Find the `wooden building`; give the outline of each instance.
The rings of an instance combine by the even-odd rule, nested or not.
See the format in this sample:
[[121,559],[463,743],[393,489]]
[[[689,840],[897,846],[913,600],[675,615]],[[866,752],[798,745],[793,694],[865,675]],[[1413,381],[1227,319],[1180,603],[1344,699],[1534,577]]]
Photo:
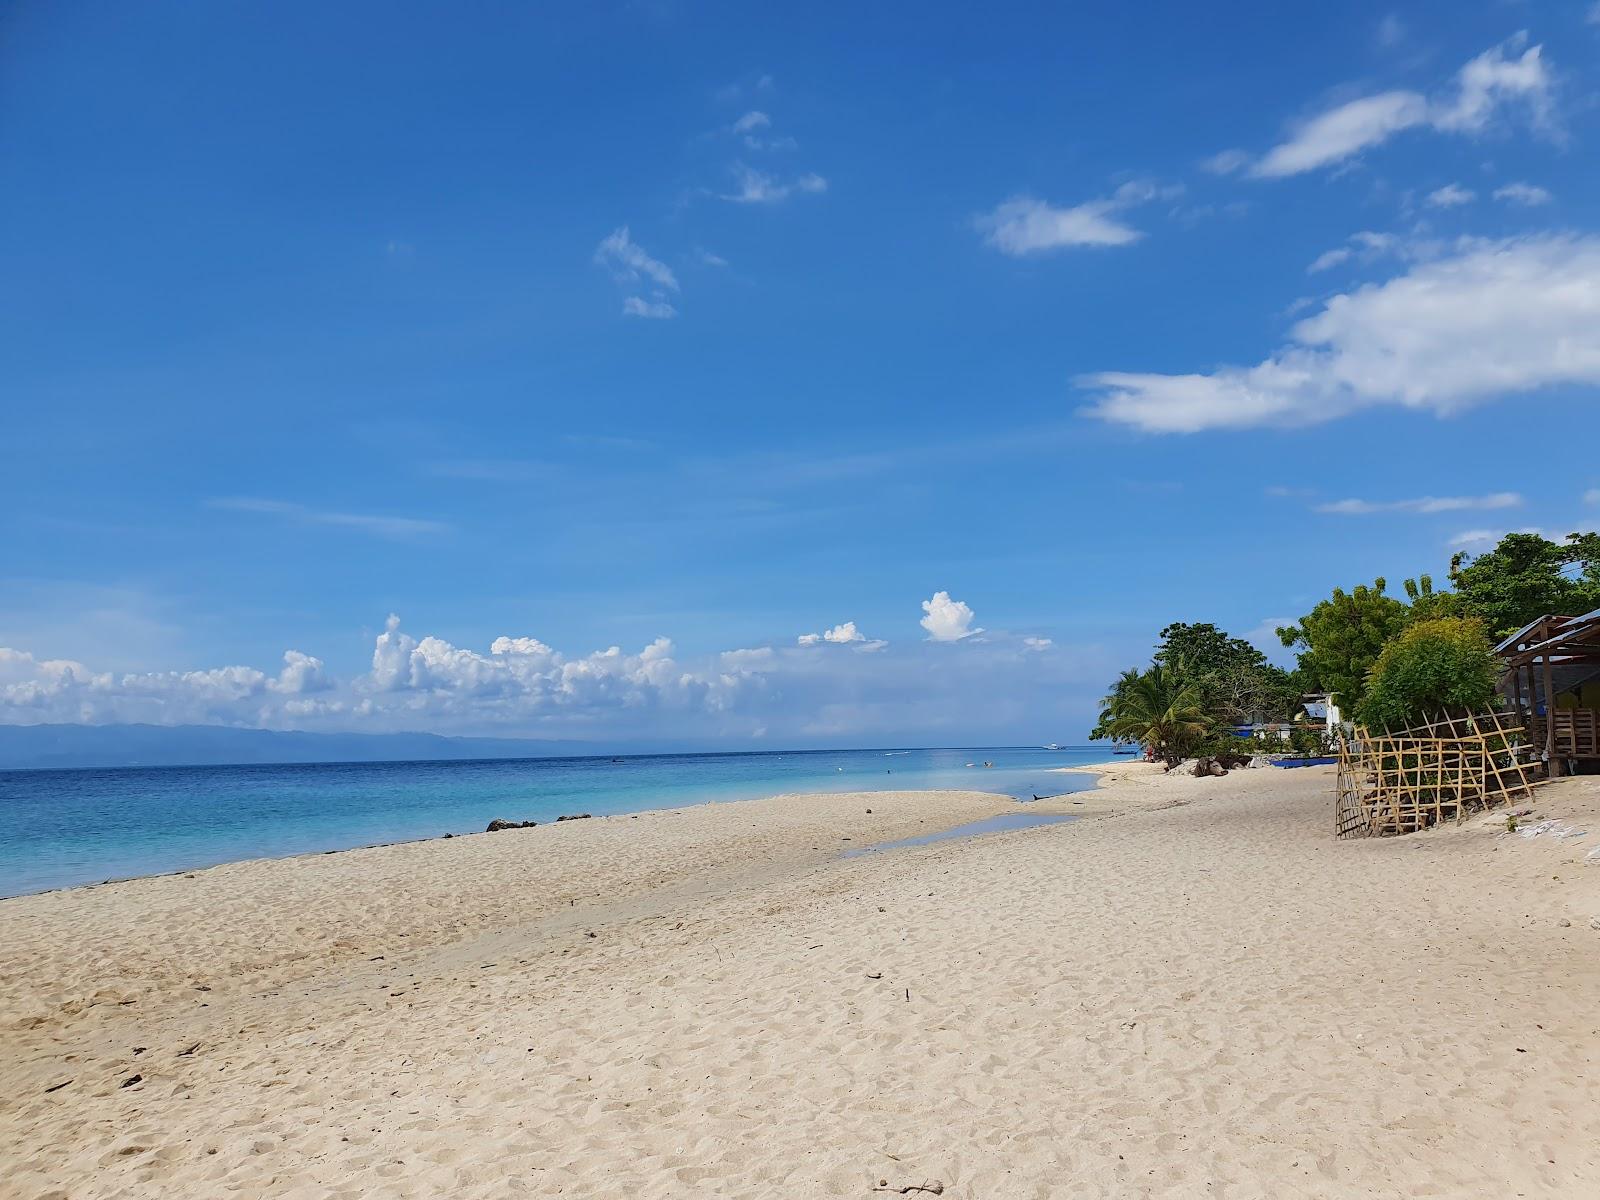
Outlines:
[[1518,723],[1524,726],[1531,751],[1546,764],[1550,776],[1600,768],[1600,609],[1579,617],[1550,615],[1538,618],[1503,641],[1495,650],[1504,665],[1498,688],[1520,715]]

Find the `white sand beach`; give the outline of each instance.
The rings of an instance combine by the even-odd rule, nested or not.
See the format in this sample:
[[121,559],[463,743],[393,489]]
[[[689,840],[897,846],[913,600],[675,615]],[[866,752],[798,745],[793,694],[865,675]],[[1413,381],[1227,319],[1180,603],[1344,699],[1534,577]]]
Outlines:
[[1171,778],[1141,764],[1116,764],[1103,792],[1046,803],[1083,821],[845,859],[838,852],[1011,810],[1008,800],[975,793],[862,794],[722,804],[287,860],[253,862],[0,902],[0,1193],[8,1197],[867,1196],[938,1181],[945,1197],[1593,1196],[1600,1171],[1600,870],[1580,860],[1600,839],[1600,779],[1564,780],[1540,791],[1534,808],[1592,832],[1586,839],[1524,838],[1480,819],[1405,839],[1336,843],[1330,834],[1330,770],[1250,770],[1213,780]]

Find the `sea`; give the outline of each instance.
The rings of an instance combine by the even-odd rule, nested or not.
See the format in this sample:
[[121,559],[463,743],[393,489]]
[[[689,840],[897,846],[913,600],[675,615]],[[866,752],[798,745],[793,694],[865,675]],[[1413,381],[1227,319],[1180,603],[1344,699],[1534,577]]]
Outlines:
[[1107,748],[978,747],[935,749],[877,749],[369,763],[0,770],[0,898],[98,882],[193,869],[244,859],[272,858],[482,831],[491,819],[550,821],[561,815],[587,813],[597,816],[796,793],[939,789],[982,790],[1024,801],[1088,789],[1094,776],[1054,773],[1055,768],[1108,761]]

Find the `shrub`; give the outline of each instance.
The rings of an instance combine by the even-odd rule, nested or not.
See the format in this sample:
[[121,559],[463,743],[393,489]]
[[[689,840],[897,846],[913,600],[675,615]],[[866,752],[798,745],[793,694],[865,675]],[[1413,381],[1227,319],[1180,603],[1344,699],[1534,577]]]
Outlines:
[[1418,622],[1387,641],[1372,669],[1365,694],[1354,715],[1359,722],[1373,728],[1401,729],[1446,710],[1482,711],[1493,699],[1497,668],[1482,621],[1474,618],[1443,618]]

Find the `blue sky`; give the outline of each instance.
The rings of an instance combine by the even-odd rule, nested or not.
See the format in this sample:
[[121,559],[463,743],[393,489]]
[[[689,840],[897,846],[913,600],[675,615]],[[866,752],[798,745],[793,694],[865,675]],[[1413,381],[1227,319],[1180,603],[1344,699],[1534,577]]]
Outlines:
[[1452,551],[1504,530],[1593,528],[1600,513],[1595,456],[1508,455],[1508,437],[1532,423],[1568,453],[1591,440],[1600,372],[1600,10],[1590,3],[1191,7],[846,5],[758,11],[737,5],[13,5],[0,30],[0,721],[200,721],[315,729],[405,729],[768,745],[1081,739],[1104,684],[1173,620],[1208,620],[1256,637],[1341,584],[1445,569]]

